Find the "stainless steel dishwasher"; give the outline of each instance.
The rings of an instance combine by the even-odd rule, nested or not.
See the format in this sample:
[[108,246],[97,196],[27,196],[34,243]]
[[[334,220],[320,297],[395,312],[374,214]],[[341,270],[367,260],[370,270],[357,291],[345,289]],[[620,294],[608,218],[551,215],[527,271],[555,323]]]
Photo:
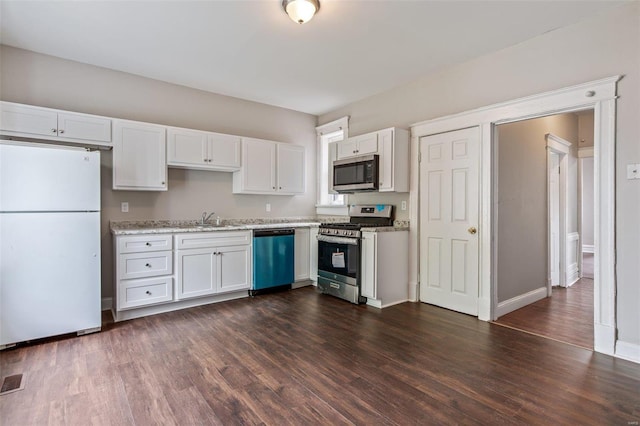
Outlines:
[[250,295],[280,290],[289,289],[294,281],[294,229],[271,229],[254,231],[253,244],[253,283]]

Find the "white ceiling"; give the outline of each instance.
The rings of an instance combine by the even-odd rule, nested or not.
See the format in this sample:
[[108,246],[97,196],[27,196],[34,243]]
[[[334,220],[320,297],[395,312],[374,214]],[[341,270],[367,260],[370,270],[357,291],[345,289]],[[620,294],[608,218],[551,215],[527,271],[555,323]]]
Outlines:
[[547,1],[533,0],[490,1],[322,0],[319,13],[307,24],[297,25],[286,16],[279,0],[146,1],[36,1],[0,0],[1,43],[8,45],[217,93],[292,109],[317,115],[397,86],[432,71],[510,46],[557,28],[574,23],[618,5],[625,1]]

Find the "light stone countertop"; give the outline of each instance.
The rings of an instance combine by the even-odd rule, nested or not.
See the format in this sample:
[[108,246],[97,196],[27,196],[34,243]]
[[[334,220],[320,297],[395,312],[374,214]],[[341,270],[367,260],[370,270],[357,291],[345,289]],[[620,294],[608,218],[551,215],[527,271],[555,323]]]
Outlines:
[[198,224],[197,221],[110,221],[110,231],[114,235],[134,235],[155,234],[178,233],[205,232],[212,232],[244,230],[308,227],[317,227],[321,224],[308,219],[304,221],[292,219],[291,221],[284,220],[280,221],[253,219],[247,220],[222,220],[220,226],[216,226],[210,223],[203,226]]
[[[328,222],[327,218],[292,218],[288,219],[248,219],[222,220],[220,226],[216,226],[210,223],[203,226],[192,220],[161,220],[139,221],[110,221],[110,230],[113,235],[135,235],[204,232],[212,232],[244,230],[309,227],[318,227],[320,223]],[[363,228],[363,232],[392,232],[409,230],[409,221],[397,221],[393,226]],[[347,218],[337,218],[329,221],[344,222]]]

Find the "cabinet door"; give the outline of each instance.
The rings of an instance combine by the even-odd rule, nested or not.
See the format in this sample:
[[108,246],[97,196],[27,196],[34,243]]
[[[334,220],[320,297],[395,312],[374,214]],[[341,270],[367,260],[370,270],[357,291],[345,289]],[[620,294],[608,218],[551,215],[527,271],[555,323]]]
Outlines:
[[208,136],[208,160],[209,164],[217,169],[224,170],[239,170],[241,159],[240,155],[241,151],[241,138],[236,136],[211,133]]
[[71,138],[92,141],[111,142],[111,120],[107,118],[98,117],[82,114],[58,112],[57,122],[58,130],[58,136],[66,138]]
[[217,249],[210,248],[179,251],[176,252],[177,266],[176,281],[176,299],[185,299],[209,295],[213,294],[217,292],[218,259]]
[[357,150],[357,143],[355,138],[350,138],[342,141],[337,142],[337,159],[341,159],[356,156],[358,155]]
[[140,123],[121,120],[115,120],[114,125],[113,171],[113,189],[132,190],[167,190],[166,178],[167,170],[166,160],[165,127],[144,123]]
[[310,266],[309,277],[311,281],[317,282],[318,278],[318,240],[317,242],[318,228],[313,226],[310,230],[309,245],[309,262]]
[[301,194],[305,192],[305,151],[304,147],[300,146],[284,144],[278,144],[277,149],[278,166],[277,171],[278,192],[289,194]]
[[1,129],[6,131],[17,132],[40,135],[57,136],[57,112],[48,109],[15,104],[3,102],[1,107],[0,122]]
[[393,129],[387,129],[382,131],[378,132],[379,152],[379,191],[394,191],[393,179],[395,170],[394,171]]
[[219,284],[216,292],[227,292],[241,290],[248,290],[251,285],[251,280],[250,261],[251,257],[250,246],[240,246],[222,247],[217,249],[219,264]]
[[361,155],[372,154],[377,153],[378,149],[378,133],[372,133],[356,137],[357,149],[357,155]]
[[376,263],[376,251],[377,247],[376,234],[369,232],[363,232],[361,251],[361,271],[362,277],[361,286],[361,295],[369,298],[376,299],[377,294]]
[[234,192],[243,193],[276,193],[276,176],[275,172],[276,164],[276,143],[262,140],[248,138],[244,138],[242,145],[242,170],[237,173],[242,173],[242,178],[239,187],[234,187]]
[[294,249],[294,257],[295,261],[294,272],[294,277],[295,281],[309,280],[310,260],[310,232],[309,228],[295,228]]
[[167,133],[167,163],[171,166],[193,166],[196,168],[205,168],[208,164],[208,157],[207,150],[208,144],[206,132],[202,132],[183,129],[168,128]]

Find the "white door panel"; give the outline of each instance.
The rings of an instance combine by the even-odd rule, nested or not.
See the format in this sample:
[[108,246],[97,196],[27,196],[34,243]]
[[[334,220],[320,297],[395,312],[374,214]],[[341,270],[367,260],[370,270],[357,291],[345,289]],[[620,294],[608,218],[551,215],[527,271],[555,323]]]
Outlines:
[[479,204],[478,191],[479,131],[477,127],[422,138],[419,143],[422,156],[420,167],[420,208],[422,213],[420,227],[420,299],[425,302],[476,316],[478,311],[478,233],[477,235]]
[[1,144],[0,149],[0,211],[100,211],[100,155],[99,151],[89,152],[74,148],[57,147],[33,145],[19,145]]

